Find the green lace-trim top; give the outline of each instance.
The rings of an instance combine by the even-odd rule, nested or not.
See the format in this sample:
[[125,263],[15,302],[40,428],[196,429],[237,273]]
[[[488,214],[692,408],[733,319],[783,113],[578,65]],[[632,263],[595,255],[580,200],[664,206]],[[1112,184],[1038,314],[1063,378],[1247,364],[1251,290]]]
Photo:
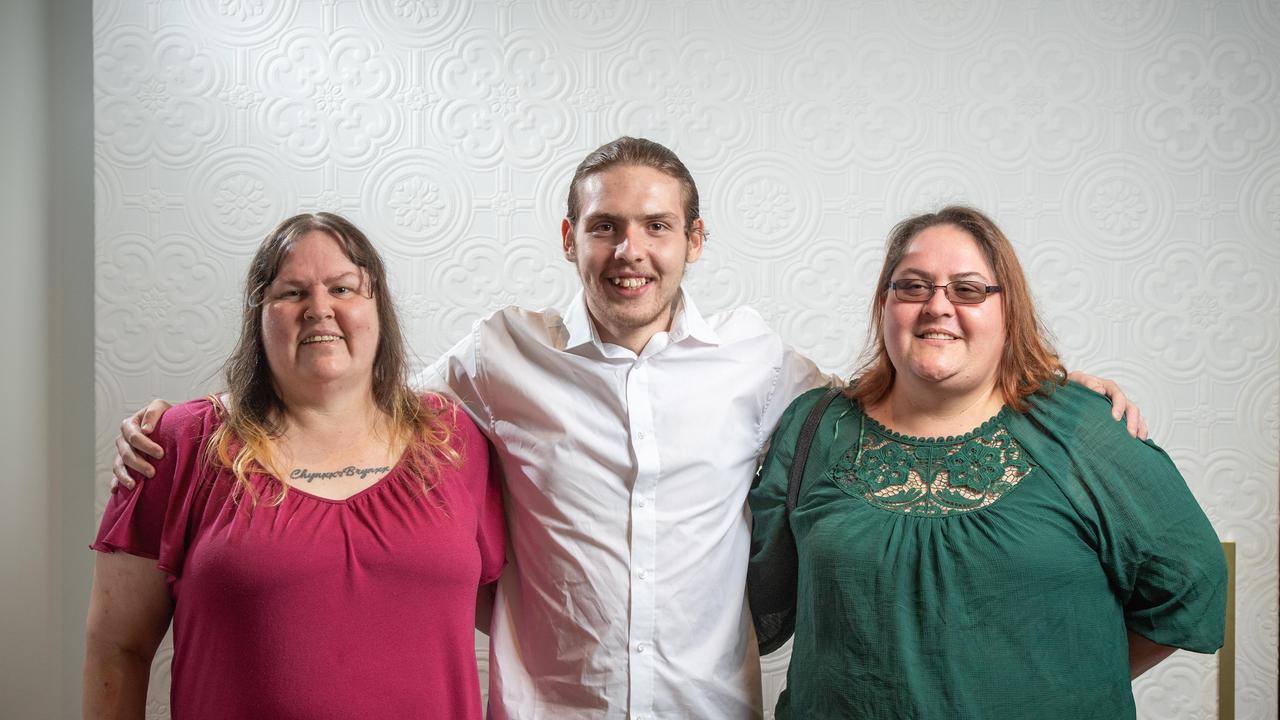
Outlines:
[[747,595],[761,646],[776,648],[793,635],[786,685],[775,710],[777,720],[852,718],[863,720],[1131,720],[1136,717],[1129,671],[1127,629],[1160,644],[1210,653],[1222,644],[1227,584],[1224,556],[1212,527],[1170,458],[1156,446],[1130,438],[1103,398],[1072,382],[1031,397],[1027,413],[1004,410],[965,436],[927,439],[903,436],[863,416],[861,405],[844,396],[833,399],[814,435],[794,510],[787,512],[791,468],[803,424],[825,389],[804,393],[783,416],[749,500],[753,524]]
[[943,438],[922,438],[898,434],[860,412],[860,438],[830,471],[830,477],[842,490],[875,506],[898,513],[922,516],[943,516],[985,508],[998,501],[1030,473],[1033,467],[1022,448],[1010,434],[1003,422],[1008,410],[1004,410],[968,434]]

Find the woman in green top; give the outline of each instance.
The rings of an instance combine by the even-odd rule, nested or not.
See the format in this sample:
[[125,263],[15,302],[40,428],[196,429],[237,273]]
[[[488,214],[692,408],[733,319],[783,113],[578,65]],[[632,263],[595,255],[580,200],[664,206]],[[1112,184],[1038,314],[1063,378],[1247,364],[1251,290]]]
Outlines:
[[783,417],[750,500],[754,521],[749,593],[763,653],[774,649],[795,632],[787,689],[778,700],[777,718],[992,718],[1131,718],[1136,715],[1129,681],[1180,647],[1208,654],[1222,644],[1225,601],[1225,562],[1214,531],[1170,459],[1158,446],[1131,438],[1111,417],[1104,398],[1064,379],[1064,367],[1042,331],[1019,263],[1007,238],[987,217],[969,208],[951,207],[902,222],[891,233],[872,311],[873,353],[849,388],[827,408],[813,438],[794,511],[787,513],[788,476],[801,426],[825,390],[801,395]]

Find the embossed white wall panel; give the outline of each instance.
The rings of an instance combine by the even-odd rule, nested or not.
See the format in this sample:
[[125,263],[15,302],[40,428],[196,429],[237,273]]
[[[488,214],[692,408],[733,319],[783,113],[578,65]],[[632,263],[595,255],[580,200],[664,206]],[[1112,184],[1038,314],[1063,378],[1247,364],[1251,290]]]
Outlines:
[[[241,278],[250,252],[274,222],[300,209],[344,212],[371,233],[389,259],[397,300],[421,363],[448,347],[481,315],[504,304],[561,305],[575,292],[575,277],[556,249],[568,177],[586,151],[622,133],[649,136],[678,150],[699,182],[712,241],[686,282],[706,310],[751,303],[787,338],[829,369],[848,372],[860,350],[883,237],[898,218],[955,200],[992,212],[1014,240],[1068,365],[1115,378],[1137,399],[1221,534],[1239,543],[1238,718],[1277,717],[1277,537],[1280,461],[1280,7],[1274,0],[1003,2],[975,0],[720,0],[629,2],[622,0],[146,0],[99,0],[95,6],[95,113],[97,220],[97,421],[102,479],[119,417],[154,395],[182,399],[219,386],[218,366],[234,338]],[[1179,653],[1134,686],[1142,718],[1202,718],[1216,715],[1215,658]],[[152,715],[166,717],[167,657],[157,663]],[[769,704],[785,678],[785,654],[764,661]]]

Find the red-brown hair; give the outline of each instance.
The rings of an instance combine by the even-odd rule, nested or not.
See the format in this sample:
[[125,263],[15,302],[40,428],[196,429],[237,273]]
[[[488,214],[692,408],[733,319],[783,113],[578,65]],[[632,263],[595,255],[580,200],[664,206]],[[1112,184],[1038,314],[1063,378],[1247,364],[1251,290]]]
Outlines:
[[888,395],[894,383],[896,372],[888,356],[883,334],[884,306],[890,280],[915,237],[927,228],[942,225],[954,225],[970,234],[984,253],[995,274],[995,281],[1002,291],[988,301],[1003,302],[1005,343],[996,377],[996,383],[1006,403],[1014,410],[1025,411],[1029,407],[1026,398],[1040,390],[1047,380],[1064,384],[1066,371],[1037,314],[1024,273],[1009,240],[990,218],[976,209],[963,206],[948,206],[937,212],[914,216],[896,224],[887,238],[885,256],[872,303],[867,351],[847,394],[865,407],[878,403]]

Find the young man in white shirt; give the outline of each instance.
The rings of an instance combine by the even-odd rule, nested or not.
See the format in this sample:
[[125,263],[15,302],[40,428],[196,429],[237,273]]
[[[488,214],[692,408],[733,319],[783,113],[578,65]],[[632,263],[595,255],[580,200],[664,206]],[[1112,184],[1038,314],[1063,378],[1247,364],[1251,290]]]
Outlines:
[[[792,398],[831,379],[791,349],[748,307],[705,318],[680,288],[686,265],[701,257],[705,240],[696,186],[682,162],[669,149],[647,140],[622,137],[592,152],[576,169],[561,230],[564,255],[577,269],[583,290],[563,312],[505,308],[482,320],[427,372],[422,386],[448,391],[462,402],[496,447],[504,474],[512,565],[498,583],[491,627],[490,716],[494,718],[761,718],[760,664],[744,593],[750,534],[744,499],[768,436]],[[138,428],[152,427],[162,405],[154,404],[125,422],[115,474],[126,483],[124,464],[144,472],[150,467],[125,441],[152,455],[157,449]]]

